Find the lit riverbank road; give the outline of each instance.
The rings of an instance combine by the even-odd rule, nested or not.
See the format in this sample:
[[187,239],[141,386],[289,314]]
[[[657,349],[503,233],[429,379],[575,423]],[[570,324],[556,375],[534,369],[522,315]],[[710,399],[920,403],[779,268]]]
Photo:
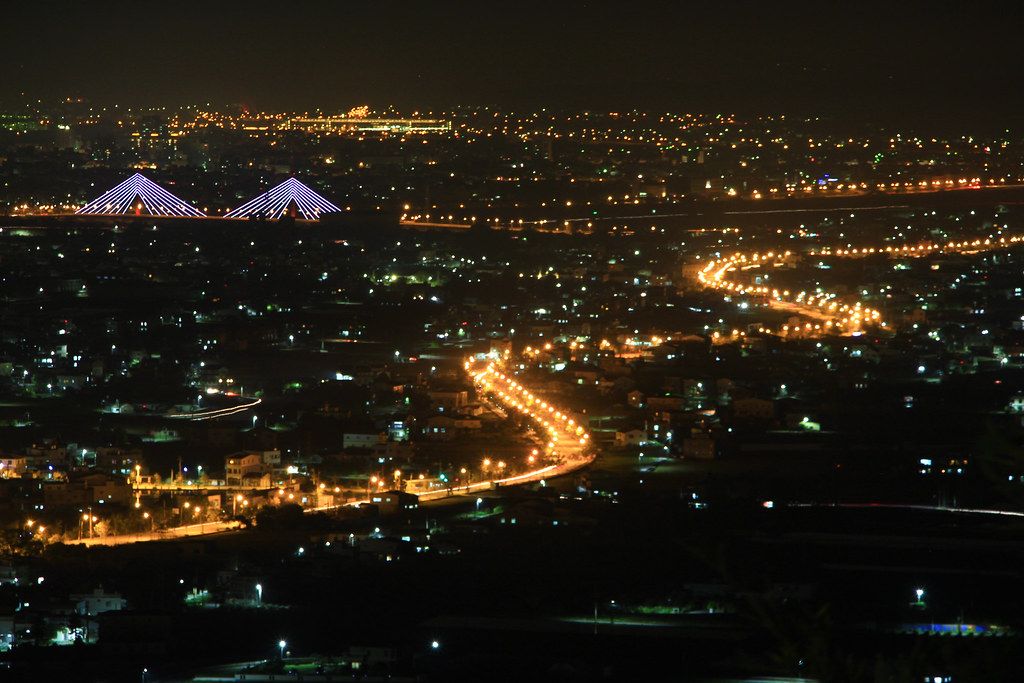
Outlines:
[[238,521],[229,521],[225,522],[217,521],[186,525],[148,532],[77,539],[63,542],[68,545],[78,545],[91,546],[102,545],[109,546],[133,543],[167,540],[195,536],[205,535],[235,530],[241,527]]
[[514,411],[523,414],[535,422],[540,433],[548,439],[545,446],[547,459],[556,462],[514,476],[482,480],[474,483],[420,494],[419,500],[430,500],[482,491],[501,486],[528,483],[568,474],[591,463],[595,456],[590,447],[590,435],[568,412],[542,400],[513,378],[505,375],[492,362],[477,372],[472,372],[473,360],[467,360],[465,367],[480,391],[486,398],[485,402],[499,404],[493,407],[506,414]]

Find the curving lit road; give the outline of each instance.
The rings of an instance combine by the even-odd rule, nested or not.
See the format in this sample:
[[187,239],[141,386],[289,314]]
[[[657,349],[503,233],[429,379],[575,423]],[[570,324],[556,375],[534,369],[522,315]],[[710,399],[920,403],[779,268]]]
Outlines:
[[[750,295],[764,297],[772,307],[816,318],[819,323],[808,328],[855,332],[865,326],[888,327],[880,312],[859,300],[852,300],[849,296],[809,288],[798,292],[745,283],[733,278],[734,272],[782,266],[796,256],[790,251],[739,253],[728,256],[713,256],[704,261],[707,265],[697,273],[697,280],[706,287],[720,290],[725,295]],[[923,256],[933,254],[971,254],[988,250],[1011,247],[1024,242],[1024,236],[1003,236],[1001,237],[903,246],[825,247],[807,252],[811,257],[846,257],[855,258],[881,254],[904,257]],[[788,326],[784,326],[782,332],[788,332]]]
[[521,474],[503,478],[479,481],[472,484],[452,488],[450,494],[447,489],[419,494],[419,500],[429,500],[490,489],[495,486],[520,484],[568,474],[591,463],[595,456],[590,447],[590,435],[566,410],[550,404],[536,396],[512,377],[506,375],[492,362],[477,372],[472,371],[474,361],[468,360],[464,366],[487,402],[493,401],[501,404],[500,410],[507,412],[515,411],[526,415],[536,421],[545,432],[549,440],[546,446],[549,458],[555,458],[558,462]]

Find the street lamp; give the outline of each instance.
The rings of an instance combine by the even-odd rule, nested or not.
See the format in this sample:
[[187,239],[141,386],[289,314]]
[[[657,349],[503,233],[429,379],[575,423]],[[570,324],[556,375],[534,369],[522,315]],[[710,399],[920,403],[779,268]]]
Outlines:
[[260,604],[262,601],[262,596],[263,588],[261,584],[257,583],[255,587],[257,595],[257,604]]
[[285,653],[286,641],[284,640],[280,640],[278,644],[278,645],[280,649],[280,657],[282,661],[283,661]]
[[[93,523],[98,519],[92,515],[92,510],[91,506],[86,509],[88,509],[88,513],[83,514],[82,519],[83,522],[88,521],[89,525],[89,538],[93,538]],[[80,524],[80,539],[82,536],[82,524]]]

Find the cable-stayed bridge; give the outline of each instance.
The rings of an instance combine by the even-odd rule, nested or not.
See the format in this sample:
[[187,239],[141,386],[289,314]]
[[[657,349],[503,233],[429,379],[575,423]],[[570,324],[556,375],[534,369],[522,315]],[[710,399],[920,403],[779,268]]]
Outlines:
[[321,213],[337,212],[341,209],[293,177],[226,214],[226,218],[238,218],[263,217],[269,219],[279,219],[287,213],[290,217],[296,217],[297,213],[307,220],[317,220]]
[[[201,218],[209,217],[186,201],[174,195],[139,173],[135,174],[74,212],[78,215],[112,216],[127,215],[160,217]],[[223,218],[261,218],[273,220],[285,217],[317,220],[325,213],[341,212],[340,208],[292,176],[282,183],[225,214]]]
[[80,215],[121,215],[128,214],[171,217],[206,217],[203,213],[148,179],[140,173],[135,173],[131,177],[107,191],[75,212]]

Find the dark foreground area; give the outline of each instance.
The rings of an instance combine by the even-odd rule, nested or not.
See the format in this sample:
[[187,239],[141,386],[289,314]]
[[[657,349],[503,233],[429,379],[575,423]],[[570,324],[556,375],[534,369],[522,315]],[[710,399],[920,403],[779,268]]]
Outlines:
[[442,681],[503,680],[747,680],[771,675],[826,681],[961,680],[1014,681],[1023,675],[1014,653],[1020,648],[1022,518],[935,510],[772,503],[772,507],[729,491],[741,478],[722,478],[695,491],[666,464],[664,477],[650,471],[644,484],[625,480],[616,499],[574,495],[575,483],[566,481],[545,489],[494,491],[482,499],[455,499],[395,518],[346,520],[320,515],[265,517],[261,528],[200,539],[89,549],[56,545],[22,569],[30,585],[3,586],[0,598],[18,603],[16,617],[26,629],[52,629],[56,625],[32,621],[33,605],[60,591],[117,586],[128,608],[81,620],[89,644],[17,649],[4,655],[5,674],[12,680],[174,681],[226,676],[276,673],[278,680],[396,679]]

